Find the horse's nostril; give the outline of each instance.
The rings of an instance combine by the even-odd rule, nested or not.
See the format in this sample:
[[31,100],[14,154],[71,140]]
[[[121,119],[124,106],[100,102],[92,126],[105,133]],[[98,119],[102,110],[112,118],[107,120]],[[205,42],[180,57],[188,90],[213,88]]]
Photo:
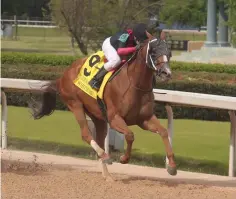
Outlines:
[[170,75],[171,77],[171,73],[167,71],[163,71],[162,73],[169,77]]
[[169,79],[170,77],[171,79],[172,74],[171,76],[171,72],[165,71],[162,72],[162,73],[165,77]]

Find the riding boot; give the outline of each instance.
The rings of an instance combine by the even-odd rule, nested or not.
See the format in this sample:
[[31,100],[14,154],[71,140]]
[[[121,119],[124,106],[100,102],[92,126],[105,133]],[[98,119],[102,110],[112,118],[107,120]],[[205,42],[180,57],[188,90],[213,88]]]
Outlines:
[[95,76],[90,80],[89,85],[93,88],[98,90],[100,87],[104,77],[107,73],[108,71],[102,66],[101,68]]

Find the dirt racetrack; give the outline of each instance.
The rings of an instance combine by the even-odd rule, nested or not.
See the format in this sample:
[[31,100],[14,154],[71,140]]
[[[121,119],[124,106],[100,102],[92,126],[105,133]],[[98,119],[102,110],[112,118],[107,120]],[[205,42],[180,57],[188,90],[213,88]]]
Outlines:
[[[138,199],[152,199],[156,198],[165,199],[171,198],[172,199],[236,199],[236,188],[234,183],[227,186],[223,185],[225,183],[219,183],[215,185],[211,185],[210,183],[196,184],[183,180],[176,180],[160,179],[153,177],[143,177],[127,175],[111,172],[115,182],[106,182],[102,177],[100,173],[90,170],[85,170],[83,166],[75,165],[56,164],[51,162],[46,163],[35,160],[28,162],[24,159],[18,160],[15,158],[7,158],[7,156],[2,155],[2,198],[5,199],[91,199],[114,199],[118,198],[123,199],[133,198]],[[146,168],[142,170],[145,172]]]

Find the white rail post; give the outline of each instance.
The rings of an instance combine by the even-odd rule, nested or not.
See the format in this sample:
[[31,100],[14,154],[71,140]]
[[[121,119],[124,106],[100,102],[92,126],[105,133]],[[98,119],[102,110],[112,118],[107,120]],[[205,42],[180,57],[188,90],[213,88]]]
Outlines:
[[[168,103],[165,107],[167,112],[168,120],[168,134],[169,134],[168,136],[171,147],[172,147],[173,130],[173,113],[172,108]],[[166,155],[166,162],[168,165],[169,161],[167,157]]]
[[230,177],[234,177],[235,176],[236,168],[236,115],[234,111],[229,111],[230,118],[231,124],[230,137],[230,141],[229,158],[229,169],[228,174]]
[[1,120],[2,125],[2,129],[0,130],[2,130],[1,134],[2,140],[1,144],[2,142],[2,149],[6,149],[7,147],[7,100],[6,95],[4,91],[1,91],[1,95],[2,107],[2,120],[1,118],[2,122]]

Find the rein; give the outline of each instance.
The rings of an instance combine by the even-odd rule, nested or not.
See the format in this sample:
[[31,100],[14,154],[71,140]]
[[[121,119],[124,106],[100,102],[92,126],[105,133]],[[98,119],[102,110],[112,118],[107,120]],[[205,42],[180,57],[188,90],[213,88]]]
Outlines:
[[[156,72],[157,70],[157,75],[160,75],[161,73],[161,68],[157,69],[151,56],[148,52],[149,50],[149,46],[151,43],[156,41],[157,39],[155,38],[150,41],[149,40],[146,42],[142,43],[141,46],[138,51],[137,51],[129,58],[127,62],[123,64],[117,72],[121,70],[125,65],[130,63],[131,61],[138,57],[137,56],[139,53],[140,55],[141,50],[147,45],[148,45],[147,47],[146,57],[144,58],[141,52],[141,58],[145,60],[145,63],[146,67],[147,67],[151,69],[152,67]],[[140,88],[134,85],[131,85],[131,82],[130,85],[130,86],[134,87],[136,90],[146,93],[152,92],[153,88],[153,83],[151,88],[147,90]],[[149,66],[148,62],[148,58],[149,58],[151,62],[151,66]],[[129,83],[130,81],[129,77],[128,75]],[[128,66],[127,69],[128,71]],[[148,41],[148,44],[147,43]]]
[[[132,85],[135,89],[140,91],[143,92],[147,93],[152,92],[153,88],[152,86],[150,89],[146,90],[140,88],[134,85]],[[140,46],[142,47],[137,51],[136,51],[132,57],[136,56],[134,57],[137,57],[138,53],[139,54],[146,44],[147,43],[142,43],[144,44]],[[148,64],[147,60],[149,47],[150,41],[148,41],[148,44],[146,56],[146,63],[145,61],[146,65],[147,66],[148,66],[147,63]],[[152,62],[154,66],[155,66],[152,60],[151,58],[151,60]],[[143,57],[141,52],[141,54],[142,59]]]
[[135,89],[140,91],[143,92],[147,93],[152,92],[153,88],[153,86],[151,89],[147,90],[145,90],[135,86],[133,86]]

